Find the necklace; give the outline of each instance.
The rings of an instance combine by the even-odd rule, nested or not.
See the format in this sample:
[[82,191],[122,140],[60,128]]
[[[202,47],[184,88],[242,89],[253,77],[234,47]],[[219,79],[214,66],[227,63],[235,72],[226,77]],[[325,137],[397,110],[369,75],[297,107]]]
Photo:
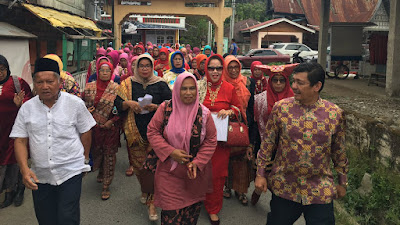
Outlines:
[[211,86],[211,81],[208,86],[208,90],[210,94],[209,98],[211,102],[211,106],[214,106],[215,100],[216,99],[221,86],[222,82],[218,85],[215,91],[212,91]]
[[257,80],[256,85],[256,94],[258,94],[262,92],[263,88],[262,81],[261,80]]

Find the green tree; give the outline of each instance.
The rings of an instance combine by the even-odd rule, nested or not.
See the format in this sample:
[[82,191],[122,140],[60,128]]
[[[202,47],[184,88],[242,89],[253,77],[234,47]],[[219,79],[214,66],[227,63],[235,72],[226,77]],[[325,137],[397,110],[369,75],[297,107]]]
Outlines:
[[208,29],[208,19],[204,17],[194,16],[187,16],[186,19],[186,25],[187,31],[182,32],[181,35],[180,39],[180,43],[189,44],[193,47],[199,47],[203,44],[201,43],[207,41]]

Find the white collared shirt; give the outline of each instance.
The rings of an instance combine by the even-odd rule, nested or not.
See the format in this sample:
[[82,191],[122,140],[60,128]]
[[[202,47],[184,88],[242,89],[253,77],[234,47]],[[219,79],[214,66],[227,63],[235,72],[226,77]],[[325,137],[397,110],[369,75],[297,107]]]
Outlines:
[[90,130],[96,123],[92,116],[81,99],[73,95],[67,93],[61,92],[57,102],[50,108],[41,102],[38,96],[33,98],[22,105],[19,111],[10,136],[12,138],[29,138],[30,155],[32,163],[31,169],[36,175],[40,183],[44,184],[59,185],[70,178],[83,172],[90,171],[90,166],[84,164],[84,148],[80,139],[80,134],[84,133]]

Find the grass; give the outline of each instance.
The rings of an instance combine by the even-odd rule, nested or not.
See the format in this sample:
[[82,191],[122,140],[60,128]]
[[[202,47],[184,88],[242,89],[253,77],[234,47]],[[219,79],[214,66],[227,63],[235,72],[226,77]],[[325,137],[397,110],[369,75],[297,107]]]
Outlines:
[[[348,152],[349,163],[350,161],[348,177],[349,184],[346,196],[338,202],[357,220],[358,224],[367,225],[391,225],[400,224],[400,177],[398,173],[389,168],[384,167],[382,164],[377,162],[373,159],[366,157],[365,153],[362,153],[355,149],[350,149]],[[372,193],[367,196],[360,195],[357,190],[360,186],[361,180],[365,173],[371,174],[373,185]]]

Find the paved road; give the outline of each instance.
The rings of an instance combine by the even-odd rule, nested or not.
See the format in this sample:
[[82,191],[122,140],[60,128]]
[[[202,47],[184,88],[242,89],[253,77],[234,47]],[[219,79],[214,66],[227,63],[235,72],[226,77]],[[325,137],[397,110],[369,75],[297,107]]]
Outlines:
[[[111,194],[110,200],[102,201],[100,197],[100,193],[102,188],[101,184],[96,183],[96,177],[97,173],[91,173],[84,177],[81,201],[81,225],[112,225],[117,224],[126,225],[130,224],[137,225],[145,225],[149,224],[153,225],[160,224],[160,221],[152,223],[148,219],[147,208],[139,202],[140,194],[140,187],[138,181],[134,176],[130,177],[125,177],[125,170],[128,166],[128,159],[125,146],[119,149],[117,156],[117,163],[115,176],[112,184],[110,188]],[[264,225],[266,222],[266,216],[269,210],[269,206],[270,194],[263,194],[257,206],[242,206],[235,198],[229,199],[225,199],[222,211],[220,213],[221,225]],[[31,191],[27,190],[25,193],[25,199],[23,205],[19,207],[11,206],[4,209],[0,209],[0,225],[34,225],[38,224],[34,213]],[[203,206],[198,225],[209,225],[207,214]],[[304,219],[300,218],[294,225],[304,225]],[[249,199],[254,188],[255,187],[251,186],[247,195]]]

